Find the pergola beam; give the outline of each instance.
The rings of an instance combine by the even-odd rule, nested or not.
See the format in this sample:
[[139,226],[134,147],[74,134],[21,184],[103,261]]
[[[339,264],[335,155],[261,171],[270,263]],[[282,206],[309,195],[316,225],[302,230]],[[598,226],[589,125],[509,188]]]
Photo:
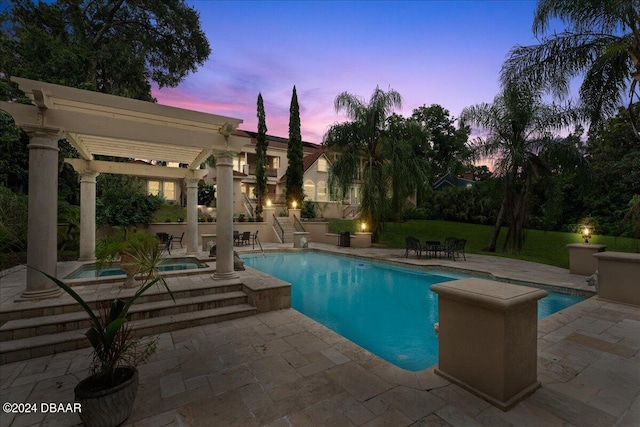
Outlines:
[[79,173],[86,171],[111,174],[131,175],[145,177],[160,177],[176,179],[195,179],[200,180],[207,174],[207,170],[201,169],[194,170],[185,168],[176,168],[161,166],[148,165],[136,163],[124,162],[112,162],[93,160],[75,159],[65,158],[64,161],[72,166]]

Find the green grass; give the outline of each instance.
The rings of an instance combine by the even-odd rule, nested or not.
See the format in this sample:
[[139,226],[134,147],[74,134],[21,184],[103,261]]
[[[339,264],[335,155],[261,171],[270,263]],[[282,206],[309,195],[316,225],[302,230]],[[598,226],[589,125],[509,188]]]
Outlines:
[[180,218],[186,220],[187,213],[186,212],[186,208],[179,205],[162,205],[155,213],[153,217],[152,222],[170,222],[166,220],[170,220],[172,222],[176,222]]
[[351,233],[359,232],[360,220],[335,219],[330,219],[328,229],[330,233],[338,233],[348,231]]
[[[520,253],[506,252],[502,250],[505,238],[508,230],[504,227],[501,231],[496,253],[483,252],[491,236],[493,226],[443,221],[425,220],[412,220],[404,223],[385,223],[381,232],[378,244],[385,247],[398,248],[405,248],[405,236],[414,236],[422,241],[429,240],[438,240],[443,241],[447,237],[467,238],[466,252],[525,260],[552,265],[564,268],[569,268],[569,252],[565,245],[572,243],[582,243],[581,237],[576,233],[569,233],[534,230],[528,230],[523,249]],[[595,235],[589,243],[607,245],[606,251],[636,252],[636,242],[630,238]],[[357,227],[360,221],[351,221]]]

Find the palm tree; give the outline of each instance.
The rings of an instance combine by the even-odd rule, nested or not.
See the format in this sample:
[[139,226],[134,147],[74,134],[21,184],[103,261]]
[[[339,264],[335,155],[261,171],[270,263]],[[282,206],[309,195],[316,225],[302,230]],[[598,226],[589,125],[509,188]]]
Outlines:
[[[517,46],[512,49],[510,57],[502,66],[502,82],[523,81],[563,99],[568,94],[572,78],[584,75],[580,89],[580,99],[589,114],[592,128],[597,128],[602,122],[602,118],[615,114],[623,101],[624,93],[628,92],[630,112],[634,128],[639,137],[637,115],[633,110],[633,104],[640,96],[638,84],[640,80],[640,0],[540,0],[535,11],[533,26],[534,35],[542,38],[540,44],[531,46]],[[559,19],[569,26],[564,31],[543,37],[550,30],[552,19]]]
[[394,194],[403,194],[425,181],[423,171],[415,162],[415,157],[408,154],[406,158],[400,154],[407,153],[404,138],[391,140],[387,120],[395,108],[401,108],[401,97],[399,93],[391,89],[386,92],[377,87],[368,102],[355,95],[345,92],[338,95],[334,103],[336,112],[345,112],[350,121],[334,124],[325,134],[323,145],[330,151],[337,153],[337,157],[331,168],[330,186],[338,191],[344,197],[360,173],[361,161],[363,159],[361,194],[361,216],[364,221],[368,222],[376,239],[378,226],[388,214],[390,197]]
[[488,134],[485,139],[477,138],[471,143],[471,149],[476,159],[485,158],[493,159],[495,168],[494,173],[501,178],[503,195],[493,234],[489,243],[485,250],[495,252],[497,239],[504,221],[509,224],[509,230],[504,247],[520,251],[524,238],[524,229],[528,222],[533,180],[541,174],[548,173],[562,164],[575,164],[580,162],[580,154],[576,147],[565,144],[559,139],[553,137],[552,131],[564,128],[577,119],[577,114],[574,110],[561,108],[555,105],[546,105],[541,102],[541,95],[524,86],[509,85],[495,98],[493,104],[480,104],[466,108],[462,111],[460,119],[464,124],[469,124],[485,130]]

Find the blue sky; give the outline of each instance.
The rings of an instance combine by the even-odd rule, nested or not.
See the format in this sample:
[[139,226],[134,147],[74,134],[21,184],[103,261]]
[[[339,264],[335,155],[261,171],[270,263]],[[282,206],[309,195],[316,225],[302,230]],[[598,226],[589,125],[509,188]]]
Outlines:
[[499,90],[499,71],[510,49],[517,44],[527,45],[536,43],[531,28],[536,1],[522,0],[405,1],[186,1],[200,13],[201,23],[213,50],[209,60],[177,87],[153,91],[159,103],[244,119],[240,128],[253,131],[257,129],[256,102],[259,91],[264,97],[268,134],[288,137],[289,107],[292,89],[296,84],[300,109],[303,140],[320,143],[324,133],[331,124],[346,119],[334,112],[333,101],[338,94],[345,91],[368,99],[375,87],[396,89],[403,97],[403,108],[396,112],[407,116],[420,105],[441,104],[456,118],[464,107],[492,100]]

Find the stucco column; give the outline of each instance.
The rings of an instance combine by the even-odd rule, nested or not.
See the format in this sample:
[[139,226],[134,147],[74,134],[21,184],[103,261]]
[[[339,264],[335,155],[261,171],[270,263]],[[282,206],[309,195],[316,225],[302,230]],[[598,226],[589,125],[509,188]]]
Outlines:
[[192,255],[198,253],[198,179],[187,179],[187,232],[186,230],[187,238],[187,254]]
[[26,289],[21,295],[20,299],[38,299],[55,297],[59,295],[62,290],[35,268],[52,276],[56,276],[57,250],[57,206],[58,184],[58,140],[61,136],[60,131],[56,129],[37,128],[33,130],[25,129],[31,139],[28,145],[29,151],[28,219],[27,265],[34,268],[27,269],[27,278]]
[[96,236],[96,178],[100,173],[88,170],[80,172],[80,216],[80,226],[79,261],[93,261],[97,258],[95,256]]
[[226,151],[215,152],[216,157],[217,181],[217,210],[216,271],[213,276],[214,279],[226,279],[239,277],[234,271],[233,260],[233,159],[234,153]]

